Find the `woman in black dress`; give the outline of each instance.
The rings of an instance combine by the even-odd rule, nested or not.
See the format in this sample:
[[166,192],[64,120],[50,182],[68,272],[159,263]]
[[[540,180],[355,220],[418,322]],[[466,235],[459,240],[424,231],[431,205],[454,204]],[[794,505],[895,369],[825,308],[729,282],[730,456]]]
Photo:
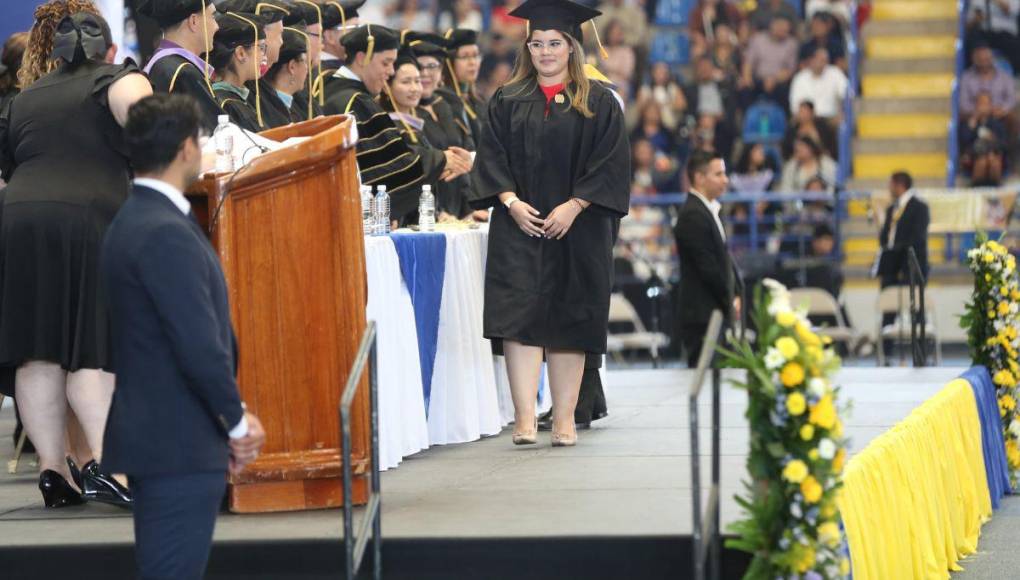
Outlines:
[[[254,99],[249,99],[250,90],[245,83],[258,80],[262,70],[267,64],[267,42],[261,18],[253,13],[226,12],[217,16],[218,29],[214,36],[213,45],[210,55],[210,63],[214,68],[218,79],[212,86],[217,102],[233,123],[246,130],[256,132],[266,129],[261,112],[261,94]],[[256,91],[260,91],[262,83],[251,82]]]
[[[65,424],[68,402],[80,421],[96,461],[101,460],[103,431],[114,385],[113,375],[103,371],[111,367],[107,314],[98,280],[98,255],[103,233],[129,192],[129,170],[121,139],[121,128],[131,104],[151,93],[151,85],[133,64],[111,65],[115,53],[108,27],[99,15],[80,12],[68,17],[68,2],[53,1],[37,9],[21,79],[30,83],[0,114],[0,172],[8,182],[0,227],[0,365],[17,368],[14,385],[21,416],[39,454],[41,490],[47,507],[81,503],[82,497],[68,481],[70,473],[65,457]],[[93,463],[89,472],[98,472],[99,466]]]
[[586,353],[605,353],[612,274],[612,250],[620,221],[629,207],[630,152],[621,107],[609,89],[585,77],[580,25],[600,13],[567,0],[529,0],[510,14],[530,20],[530,34],[521,49],[514,75],[491,99],[480,136],[475,176],[474,208],[495,206],[490,228],[485,287],[484,335],[503,344],[515,408],[515,444],[536,442],[535,405],[543,352],[547,360],[554,407],[552,442],[557,447],[576,443],[574,416]]

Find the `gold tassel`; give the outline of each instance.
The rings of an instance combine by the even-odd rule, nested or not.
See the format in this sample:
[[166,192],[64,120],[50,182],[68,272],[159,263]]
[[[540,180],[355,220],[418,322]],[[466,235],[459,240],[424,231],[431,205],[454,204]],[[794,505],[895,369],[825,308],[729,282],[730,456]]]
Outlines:
[[261,15],[261,8],[268,8],[274,10],[280,11],[287,15],[290,15],[290,11],[285,8],[273,4],[265,3],[259,3],[256,5],[255,14],[257,15]]
[[446,61],[453,83],[456,94],[461,101],[467,113],[472,120],[477,119],[477,115],[464,96],[463,91],[460,86],[460,82],[457,76],[453,65],[449,57]]
[[[597,28],[597,26],[593,19],[588,21],[591,25],[592,29],[594,33],[596,43],[599,49],[600,55],[603,60],[608,60],[609,56],[607,51],[601,42]],[[580,41],[583,39],[578,39],[576,40]]]
[[255,57],[253,60],[253,64],[255,71],[256,112],[257,116],[257,121],[260,128],[265,128],[261,113],[259,71],[260,73],[259,60],[258,37],[258,31],[256,23],[234,12],[230,11],[227,15],[234,17],[249,24],[253,28],[254,39]]
[[[308,120],[312,120],[314,117],[313,112],[312,101],[314,94],[314,87],[310,70],[307,75],[309,93],[307,106],[308,110],[307,114],[308,116]],[[289,30],[303,36],[306,40],[306,48],[310,41],[310,37],[306,32],[295,28],[288,27],[284,27],[284,30]],[[321,78],[316,80],[316,82],[321,81]]]
[[341,29],[346,28],[346,19],[345,10],[341,4],[335,1],[329,1],[325,3],[336,7],[340,13],[341,19]]
[[384,91],[390,101],[395,113],[400,116],[400,122],[404,127],[410,138],[413,143],[417,144],[418,140],[410,127],[403,118],[402,113],[399,112],[399,109],[390,89],[388,83],[383,83]]
[[400,40],[400,45],[404,45],[405,44],[405,40],[407,35],[410,31],[409,29],[404,29],[401,31]]
[[[207,48],[212,46],[208,32],[207,19],[207,8],[206,1],[202,0],[202,14],[203,30],[205,46]],[[202,71],[207,87],[209,90],[211,96],[215,94],[211,85],[209,70],[210,66],[208,62],[203,60],[205,64]]]
[[[320,28],[320,35],[324,32],[322,29],[322,14],[320,5],[308,0],[293,0],[298,3],[309,5],[315,8]],[[322,72],[321,59],[321,55],[319,61],[317,64],[317,76],[321,76]],[[324,95],[319,94],[320,106],[324,106]],[[310,100],[313,95],[309,95]]]
[[367,24],[367,31],[368,35],[367,40],[366,65],[367,67],[369,61],[370,62],[374,52],[375,43],[375,39],[371,31],[371,24]]

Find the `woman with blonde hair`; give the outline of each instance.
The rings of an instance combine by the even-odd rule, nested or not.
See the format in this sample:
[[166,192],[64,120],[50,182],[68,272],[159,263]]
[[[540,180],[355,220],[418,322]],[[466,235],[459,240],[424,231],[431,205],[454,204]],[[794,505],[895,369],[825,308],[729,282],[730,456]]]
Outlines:
[[[130,173],[121,129],[131,105],[152,92],[150,83],[133,64],[111,65],[116,52],[108,26],[91,2],[55,0],[38,7],[19,77],[22,90],[0,113],[0,171],[7,183],[0,226],[0,367],[15,368],[14,391],[24,425],[39,454],[40,487],[47,508],[71,505],[86,499],[130,503],[128,492],[100,469],[103,434],[114,386],[108,328],[108,317],[98,273],[99,250],[103,234],[128,192]],[[82,468],[82,490],[67,480],[74,479],[66,459],[65,431],[68,403],[80,422],[95,460]]]
[[553,401],[552,445],[573,446],[577,438],[574,415],[587,352],[596,355],[606,352],[610,290],[612,286],[612,251],[621,218],[629,211],[630,153],[621,107],[611,91],[585,77],[580,25],[601,13],[567,0],[528,0],[511,14],[529,20],[530,32],[522,45],[513,77],[491,98],[480,135],[472,205],[476,208],[494,207],[490,229],[485,286],[484,335],[503,344],[515,410],[514,444],[529,444],[537,442],[536,398],[543,357],[547,362]]

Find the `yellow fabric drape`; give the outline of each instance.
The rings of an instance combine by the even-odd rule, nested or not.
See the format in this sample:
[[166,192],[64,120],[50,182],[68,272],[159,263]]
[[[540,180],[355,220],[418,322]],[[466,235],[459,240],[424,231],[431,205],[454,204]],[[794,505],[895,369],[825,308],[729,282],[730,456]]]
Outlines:
[[980,421],[974,394],[968,382],[957,378],[901,422],[874,440],[848,463],[838,503],[845,525],[855,580],[895,580],[949,578],[949,571],[959,571],[959,559],[976,551],[981,525],[991,517],[992,509],[983,457]]

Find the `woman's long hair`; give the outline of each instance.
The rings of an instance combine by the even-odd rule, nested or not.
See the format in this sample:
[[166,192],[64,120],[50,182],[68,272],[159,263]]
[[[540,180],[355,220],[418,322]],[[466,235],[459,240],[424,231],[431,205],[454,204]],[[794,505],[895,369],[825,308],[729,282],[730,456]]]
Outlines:
[[12,34],[4,44],[2,55],[0,62],[6,70],[0,75],[0,95],[8,93],[17,88],[17,76],[22,64],[22,59],[28,43],[29,34],[26,32],[20,32]]
[[30,32],[28,43],[18,75],[19,87],[24,89],[56,68],[58,61],[51,58],[56,30],[63,18],[81,12],[93,14],[101,18],[101,14],[91,0],[52,0],[36,8],[34,15],[35,21]]
[[[565,90],[570,100],[571,107],[587,118],[593,118],[594,114],[588,105],[591,88],[591,82],[585,74],[584,69],[585,56],[581,44],[569,34],[561,32],[572,50],[568,58],[568,63],[567,67],[568,79]],[[511,77],[503,86],[508,86],[520,83],[522,87],[518,94],[528,91],[537,90],[538,80],[538,73],[533,63],[531,53],[527,46],[533,36],[529,34],[520,47]]]

